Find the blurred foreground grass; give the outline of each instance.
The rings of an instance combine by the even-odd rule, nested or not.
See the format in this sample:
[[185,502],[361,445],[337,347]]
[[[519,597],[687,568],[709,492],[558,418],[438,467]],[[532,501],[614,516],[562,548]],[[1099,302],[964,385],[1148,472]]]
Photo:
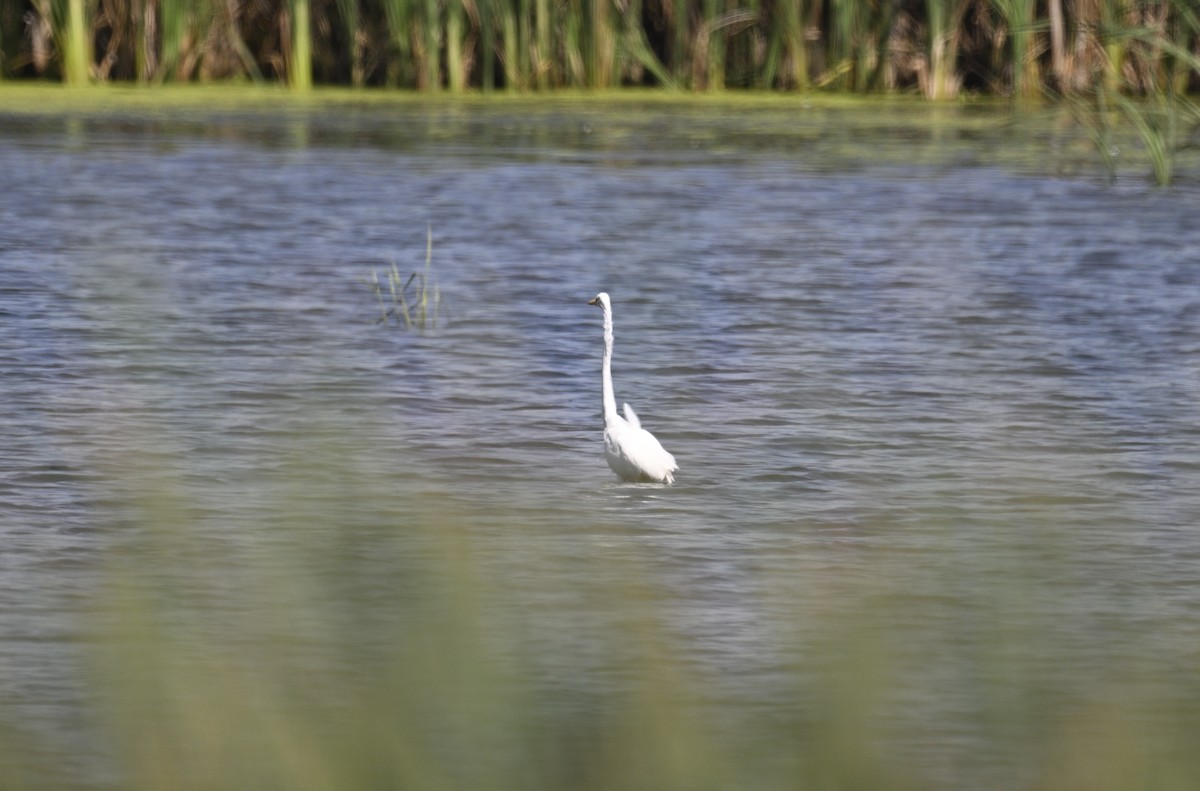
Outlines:
[[[765,626],[761,645],[714,666],[707,646],[676,623],[683,602],[638,542],[595,542],[583,553],[564,549],[606,530],[599,520],[564,524],[561,538],[528,530],[522,518],[396,496],[387,471],[373,470],[346,444],[296,447],[288,463],[259,483],[244,505],[215,512],[179,466],[136,460],[113,473],[142,494],[125,502],[109,533],[100,594],[87,614],[90,719],[102,748],[114,756],[114,787],[137,789],[680,789],[885,789],[986,788],[1191,791],[1200,777],[1198,684],[1172,689],[1136,661],[1100,668],[1054,624],[1048,569],[1019,568],[1000,557],[977,568],[974,583],[913,569],[906,553],[862,548],[814,576],[763,571],[764,601],[743,603]],[[19,740],[0,737],[4,788],[75,785],[20,757]],[[965,609],[974,619],[961,633],[946,633],[944,608]],[[965,551],[948,541],[947,556]]]

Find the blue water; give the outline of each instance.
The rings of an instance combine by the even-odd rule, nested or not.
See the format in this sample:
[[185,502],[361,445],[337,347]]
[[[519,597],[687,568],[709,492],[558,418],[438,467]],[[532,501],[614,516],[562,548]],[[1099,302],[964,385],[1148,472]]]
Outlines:
[[[1040,161],[1036,135],[1008,158],[981,141],[894,130],[844,118],[805,120],[794,137],[773,113],[683,117],[667,108],[610,117],[578,107],[529,119],[501,108],[458,113],[412,105],[402,117],[381,111],[161,121],[0,117],[0,368],[5,386],[0,430],[0,717],[39,767],[57,766],[71,784],[107,783],[122,773],[91,713],[98,697],[89,642],[110,556],[163,518],[154,498],[166,498],[217,580],[282,544],[301,552],[307,539],[280,530],[292,518],[335,532],[366,525],[404,530],[446,519],[464,525],[484,576],[506,581],[487,616],[523,634],[549,700],[603,702],[621,686],[610,644],[622,607],[604,598],[630,575],[651,580],[669,643],[730,723],[810,716],[793,680],[820,676],[813,658],[838,623],[861,618],[865,644],[894,668],[881,709],[888,746],[933,787],[1017,788],[1037,780],[1038,737],[989,731],[991,699],[1019,692],[1038,723],[1119,695],[1137,678],[1140,717],[1165,730],[1169,707],[1194,694],[1200,612],[1200,239],[1193,186],[1164,191]],[[618,483],[602,460],[599,411],[600,313],[584,303],[602,289],[614,297],[616,399],[630,402],[682,468],[670,489]],[[424,269],[427,228],[433,233],[432,273],[442,296],[436,327],[424,333],[375,323],[380,310],[364,278],[394,262],[403,275]],[[358,551],[380,563],[361,590],[401,607],[391,564],[406,553],[367,530]],[[236,590],[209,603],[217,620],[254,608]]]

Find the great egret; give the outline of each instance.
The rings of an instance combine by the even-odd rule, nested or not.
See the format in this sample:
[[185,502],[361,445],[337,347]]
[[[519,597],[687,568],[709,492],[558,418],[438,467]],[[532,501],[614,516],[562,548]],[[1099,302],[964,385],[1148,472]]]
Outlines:
[[611,362],[613,342],[613,328],[611,304],[608,293],[601,292],[586,304],[599,306],[603,312],[604,352],[602,367],[602,397],[604,424],[605,455],[610,468],[623,480],[633,482],[673,483],[673,474],[678,468],[674,458],[651,433],[641,427],[637,415],[628,403],[623,404],[624,418],[617,414],[611,374]]

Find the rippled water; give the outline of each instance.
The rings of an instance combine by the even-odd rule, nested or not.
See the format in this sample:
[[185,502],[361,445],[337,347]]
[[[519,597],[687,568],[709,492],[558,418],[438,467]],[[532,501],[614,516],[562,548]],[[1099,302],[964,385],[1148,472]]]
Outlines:
[[[269,541],[282,505],[328,526],[451,518],[469,524],[484,567],[510,581],[511,597],[492,603],[497,619],[526,617],[554,694],[604,697],[609,682],[598,672],[605,579],[632,564],[654,579],[672,639],[720,701],[754,719],[804,705],[779,693],[799,660],[788,646],[822,638],[806,621],[848,602],[900,601],[885,617],[899,682],[892,688],[900,745],[936,786],[1011,787],[1024,782],[1023,761],[979,725],[988,655],[1003,654],[1051,712],[1115,693],[1126,673],[1156,687],[1148,701],[1193,695],[1200,645],[1200,245],[1196,192],[1110,185],[1002,161],[1003,138],[942,137],[862,119],[742,137],[779,119],[687,117],[652,108],[621,124],[595,112],[526,118],[504,110],[445,115],[411,106],[405,114],[201,119],[176,127],[160,119],[0,119],[0,325],[4,399],[0,417],[0,701],[13,731],[82,777],[92,773],[86,616],[106,551],[138,528],[138,498],[163,486],[184,494],[193,528],[224,540]],[[602,460],[599,410],[600,314],[584,302],[601,289],[614,298],[616,399],[630,402],[682,468],[670,488],[619,484]],[[445,299],[440,323],[426,334],[383,326],[363,276],[393,260],[405,274],[422,267],[427,224],[434,235],[432,271]]]

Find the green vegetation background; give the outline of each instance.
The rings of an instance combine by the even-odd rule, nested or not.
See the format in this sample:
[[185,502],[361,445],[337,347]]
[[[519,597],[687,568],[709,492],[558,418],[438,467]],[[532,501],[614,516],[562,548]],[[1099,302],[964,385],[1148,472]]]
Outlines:
[[0,4],[0,74],[7,78],[45,76],[76,84],[109,81],[156,82],[241,79],[287,83],[300,91],[319,84],[395,86],[425,91],[591,89],[638,85],[697,92],[736,88],[771,90],[908,91],[938,100],[965,92],[1028,96],[1044,92],[1066,95],[1106,90],[1143,94],[1195,88],[1200,19],[1194,1],[1130,2],[1123,0],[419,0],[267,0],[258,3],[221,0],[20,0]]

